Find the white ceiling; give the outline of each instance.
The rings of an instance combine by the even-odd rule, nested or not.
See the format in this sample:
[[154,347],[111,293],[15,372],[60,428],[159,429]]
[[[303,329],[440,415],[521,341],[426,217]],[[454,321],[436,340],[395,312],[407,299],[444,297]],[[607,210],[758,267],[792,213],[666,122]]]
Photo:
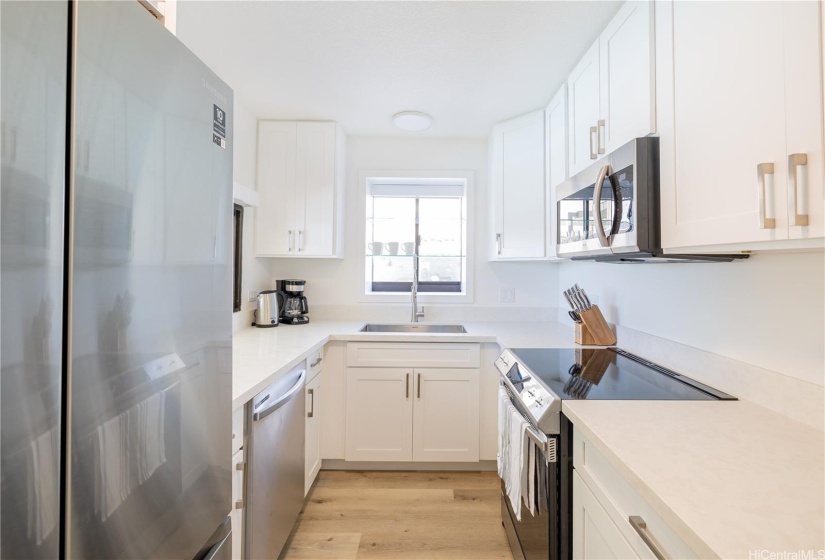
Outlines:
[[[350,135],[394,135],[487,138],[494,123],[543,107],[622,2],[607,1],[459,2],[400,2],[250,1],[234,0],[212,1],[190,0],[178,2],[177,31],[180,38],[235,90],[236,97],[259,118],[337,120]],[[423,132],[403,132],[391,125],[392,114],[407,110],[425,111],[434,117],[433,127]]]

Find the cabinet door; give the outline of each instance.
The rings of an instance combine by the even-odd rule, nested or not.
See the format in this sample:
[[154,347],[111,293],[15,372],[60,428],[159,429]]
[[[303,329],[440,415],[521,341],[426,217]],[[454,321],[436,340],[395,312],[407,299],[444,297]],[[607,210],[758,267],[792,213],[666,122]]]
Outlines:
[[479,369],[444,369],[426,368],[414,370],[415,378],[415,399],[413,409],[413,460],[418,461],[462,461],[475,462],[479,460]]
[[[786,197],[787,154],[785,148],[785,114],[783,34],[777,31],[783,16],[783,2],[674,2],[673,7],[673,141],[676,148],[661,157],[670,157],[674,184],[664,177],[666,162],[662,163],[663,247],[678,247],[773,240],[787,238]],[[758,164],[774,164],[773,188],[765,187],[766,214],[776,220],[774,229],[760,229],[758,196],[763,184],[758,178]]]
[[347,368],[346,431],[346,449],[345,460],[350,461],[412,461],[412,444],[413,370],[402,368]]
[[[787,146],[786,150],[789,157],[788,182],[788,201],[789,235],[790,239],[822,238],[825,234],[825,222],[823,198],[825,194],[823,170],[825,163],[823,156],[823,69],[822,52],[819,47],[822,37],[820,14],[822,2],[787,2],[782,4],[784,12],[785,58],[785,75]],[[805,154],[808,163],[803,167],[798,168],[790,166],[790,159],[793,154]],[[800,220],[794,220],[794,203],[798,214],[808,216],[808,226],[802,226]]]
[[567,85],[568,95],[568,141],[569,175],[573,175],[590,165],[598,157],[597,138],[596,128],[598,123],[600,110],[600,97],[599,42],[597,41],[588,51],[576,66],[568,79]]
[[298,122],[297,127],[296,172],[296,226],[295,253],[299,256],[332,256],[334,249],[335,215],[335,123],[321,122]]
[[307,413],[305,438],[305,486],[304,491],[305,497],[311,487],[320,469],[321,463],[320,432],[320,419],[322,374],[319,373],[305,388],[306,408]]
[[260,205],[256,212],[256,226],[255,251],[257,256],[288,256],[294,254],[296,234],[295,212],[296,202],[296,149],[297,127],[296,122],[259,122],[258,133],[258,168],[257,185],[260,198]]
[[547,226],[548,230],[547,241],[547,255],[551,257],[556,255],[556,240],[557,225],[556,214],[557,210],[556,199],[556,186],[568,178],[567,170],[568,166],[567,149],[567,91],[565,83],[554,97],[545,110],[546,158],[546,170],[548,194],[547,215]]
[[599,560],[640,558],[626,540],[579,475],[574,470],[573,479],[573,547],[572,555],[574,560]]
[[630,1],[625,3],[601,35],[599,40],[600,102],[600,113],[598,147],[604,152],[609,153],[634,138],[645,136],[655,131],[654,109],[653,48],[653,1]]
[[232,559],[242,559],[242,548],[244,537],[243,519],[244,507],[244,479],[245,473],[244,454],[244,450],[240,450],[232,456],[232,509],[230,514],[232,530]]
[[492,171],[493,175],[493,197],[492,201],[496,227],[495,236],[496,249],[494,259],[528,259],[545,257],[545,210],[546,198],[544,162],[544,111],[537,111],[494,126]]

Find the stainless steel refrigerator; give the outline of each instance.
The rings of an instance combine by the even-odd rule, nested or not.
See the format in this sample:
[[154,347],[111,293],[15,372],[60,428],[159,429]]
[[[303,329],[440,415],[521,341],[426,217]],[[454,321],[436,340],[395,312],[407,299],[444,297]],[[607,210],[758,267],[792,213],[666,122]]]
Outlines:
[[4,2],[0,2],[0,159],[2,163],[0,213],[0,343],[0,558],[221,558],[229,556],[231,404],[232,166],[232,91],[135,0],[122,2]]

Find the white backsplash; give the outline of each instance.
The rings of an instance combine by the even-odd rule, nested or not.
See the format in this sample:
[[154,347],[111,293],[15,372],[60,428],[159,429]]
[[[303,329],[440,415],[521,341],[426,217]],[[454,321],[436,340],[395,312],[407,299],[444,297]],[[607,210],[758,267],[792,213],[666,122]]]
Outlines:
[[[617,346],[654,362],[737,397],[754,403],[819,430],[825,429],[825,387],[784,374],[662,338],[619,325],[614,325],[617,338]],[[565,310],[557,316],[560,323],[572,324]]]

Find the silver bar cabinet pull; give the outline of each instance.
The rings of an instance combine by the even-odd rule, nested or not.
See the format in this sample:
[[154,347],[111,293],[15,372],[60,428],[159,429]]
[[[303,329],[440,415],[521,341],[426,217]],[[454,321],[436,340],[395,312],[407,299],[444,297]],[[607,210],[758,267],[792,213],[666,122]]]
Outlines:
[[658,560],[668,560],[668,558],[654,541],[648,533],[646,523],[642,517],[638,516],[629,516],[629,520],[634,529],[650,549],[651,551]]
[[762,163],[757,166],[758,178],[758,202],[759,224],[759,229],[775,229],[776,225],[776,218],[768,218],[766,214],[766,191],[769,189],[772,195],[774,191],[774,163]]
[[406,373],[406,394],[405,398],[409,398],[409,386],[410,374],[408,373]]
[[796,153],[789,156],[788,171],[790,187],[788,191],[788,202],[791,220],[790,225],[799,226],[805,226],[809,225],[808,213],[798,214],[799,183],[804,182],[803,198],[807,190],[807,171],[808,159],[806,153]]
[[598,136],[597,127],[593,126],[595,127],[590,127],[589,131],[590,135],[589,141],[590,153],[590,159],[593,160],[597,159],[597,154],[594,148],[594,136]]
[[313,361],[310,365],[310,367],[314,367],[320,364],[323,360],[323,358],[322,357],[318,357],[317,360]]
[[421,373],[417,373],[417,398],[420,399],[421,397]]
[[303,248],[303,230],[297,230],[297,252],[301,252]]
[[502,234],[497,232],[496,237],[496,251],[499,256],[502,252],[502,242],[501,244],[502,238]]
[[287,230],[287,246],[288,252],[291,252],[293,248],[292,247],[292,237],[293,231],[291,230]]
[[603,144],[603,139],[605,132],[605,119],[599,119],[597,125],[598,129],[597,134],[597,148],[598,154],[605,154],[605,147],[606,139]]
[[314,389],[308,389],[308,395],[309,393],[311,399],[311,403],[310,410],[307,415],[308,418],[312,418],[314,415]]

